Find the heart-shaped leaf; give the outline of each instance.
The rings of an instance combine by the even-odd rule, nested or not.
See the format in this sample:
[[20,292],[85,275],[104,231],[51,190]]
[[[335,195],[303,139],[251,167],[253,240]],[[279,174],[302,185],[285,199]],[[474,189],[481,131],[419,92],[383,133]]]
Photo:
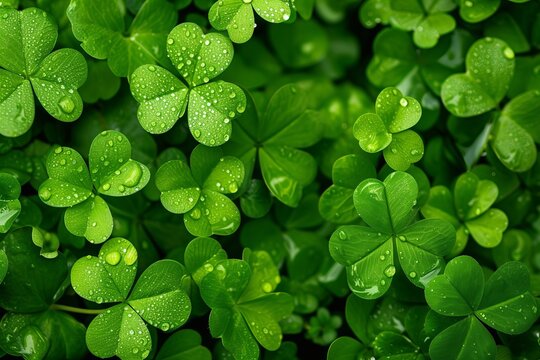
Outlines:
[[140,105],[137,114],[138,119],[142,127],[147,131],[153,134],[161,134],[171,129],[177,121],[184,113],[187,105],[188,89],[178,78],[162,67],[151,65],[143,65],[136,69],[131,76],[130,81],[130,87],[133,95]]
[[447,265],[444,274],[436,277],[427,284],[425,294],[427,302],[431,309],[443,315],[450,316],[462,316],[471,314],[479,307],[484,291],[484,278],[482,269],[476,260],[467,256],[461,256],[451,260]]
[[92,184],[86,163],[78,152],[68,147],[57,147],[50,152],[46,162],[46,166],[49,179],[42,183],[38,191],[40,199],[48,205],[58,207],[66,207],[78,204],[86,200],[92,194]]
[[489,278],[485,285],[484,295],[481,303],[476,313],[479,318],[491,327],[504,333],[511,334],[517,334],[525,332],[536,320],[538,316],[536,301],[534,297],[529,290],[530,286],[529,273],[526,266],[520,262],[512,261],[504,264]]
[[191,87],[206,83],[220,74],[227,68],[232,61],[234,50],[229,39],[218,33],[212,33],[204,34],[201,28],[197,25],[193,23],[182,23],[174,28],[170,33],[167,40],[167,53],[173,64]]
[[127,137],[118,131],[110,130],[104,131],[94,139],[91,145],[89,153],[89,165],[91,172],[92,181],[98,192],[110,196],[123,196],[130,195],[137,192],[146,186],[150,178],[150,171],[145,165],[135,160],[131,159],[131,145]]
[[505,95],[507,91],[514,72],[514,51],[502,40],[490,38],[484,38],[475,42],[467,52],[466,63],[467,72],[463,74],[456,74],[447,78],[442,85],[441,94],[444,105],[452,114],[462,117],[468,117],[482,114],[496,107]]
[[60,49],[47,56],[41,63],[38,69],[31,77],[31,82],[36,95],[40,102],[47,112],[55,118],[62,121],[69,122],[73,121],[79,118],[83,109],[83,103],[77,89],[83,85],[87,77],[87,65],[85,59],[78,51],[71,49]]
[[200,197],[201,189],[192,176],[189,167],[186,162],[179,160],[172,160],[162,165],[158,170],[156,174],[156,185],[161,193],[161,201],[164,207],[169,211],[178,214],[182,214],[192,210]]
[[86,343],[90,352],[96,356],[103,358],[108,358],[116,355],[122,359],[144,359],[148,357],[152,347],[152,340],[149,331],[141,317],[129,306],[122,303],[111,308],[95,317],[89,325],[86,334]]
[[360,216],[369,226],[378,231],[383,231],[389,234],[397,233],[410,223],[416,212],[413,208],[416,202],[418,187],[414,178],[406,172],[392,172],[383,182],[375,179],[367,179],[360,183],[356,189],[353,197],[355,206],[357,211]]
[[199,237],[191,241],[186,247],[184,257],[185,264],[188,271],[191,275],[194,281],[199,285],[204,277],[209,273],[213,271],[215,265],[219,262],[226,259],[227,255],[218,242],[212,238]]
[[88,300],[98,303],[120,302],[126,299],[133,284],[137,270],[137,260],[138,256],[135,248],[128,240],[121,238],[113,238],[108,241],[102,246],[98,257],[88,256],[79,259],[73,266],[71,270],[71,284],[78,295]]
[[16,137],[25,133],[29,130],[33,122],[35,114],[35,109],[34,98],[30,81],[18,75],[0,68],[0,80],[4,86],[0,87],[0,134],[7,137]]
[[0,173],[0,233],[4,233],[8,232],[19,214],[21,210],[21,205],[19,198],[21,191],[21,187],[16,178],[9,174],[5,173]]
[[154,263],[147,268],[140,277],[134,287],[128,299],[127,303],[148,323],[164,331],[174,330],[184,324],[188,319],[191,309],[191,302],[188,296],[182,287],[182,283],[181,279],[185,276],[185,271],[182,265],[175,261],[171,260],[161,260]]
[[462,19],[470,23],[476,23],[481,21],[489,17],[495,13],[498,8],[500,4],[500,0],[460,0],[458,3],[460,7],[460,15]]
[[466,226],[477,243],[482,246],[490,248],[498,245],[502,239],[503,232],[505,231],[508,226],[508,219],[505,213],[498,209],[489,209],[487,212],[480,216],[471,220],[466,221]]
[[222,81],[211,82],[211,83],[195,87],[190,93],[188,112],[188,123],[192,134],[199,142],[208,146],[216,146],[221,145],[229,140],[232,132],[231,120],[236,116],[241,114],[245,111],[246,99],[244,92],[237,85]]
[[405,171],[409,169],[410,165],[419,161],[420,161],[424,153],[424,145],[421,137],[415,132],[411,130],[406,130],[392,135],[392,140],[388,146],[383,151],[384,158],[387,164],[394,170]]
[[496,200],[498,195],[498,189],[495,183],[489,180],[480,180],[476,174],[471,172],[469,172],[460,176],[457,180],[454,192],[455,196],[454,198],[456,210],[459,217],[464,220],[470,220],[486,212]]
[[91,196],[90,198],[81,203],[67,209],[64,216],[64,222],[67,229],[74,235],[84,237],[92,243],[101,243],[107,240],[110,236],[113,230],[113,217],[107,204],[100,196]]

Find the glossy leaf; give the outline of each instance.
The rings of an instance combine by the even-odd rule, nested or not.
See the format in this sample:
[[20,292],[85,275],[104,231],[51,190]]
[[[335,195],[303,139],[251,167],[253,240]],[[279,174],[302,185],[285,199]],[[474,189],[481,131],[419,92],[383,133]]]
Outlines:
[[514,52],[506,43],[499,39],[485,38],[475,42],[468,51],[466,61],[467,73],[452,75],[445,80],[442,86],[441,95],[444,105],[452,114],[462,117],[468,117],[484,113],[496,107],[507,91],[514,72]]
[[19,214],[21,210],[21,205],[19,198],[21,191],[21,187],[16,178],[11,175],[4,173],[0,173],[0,233],[4,233],[8,232]]
[[170,336],[161,347],[156,357],[156,360],[189,360],[194,359],[207,360],[211,360],[212,356],[209,350],[205,347],[201,345],[202,339],[198,332],[188,329],[187,329],[176,332]]
[[89,167],[91,171],[92,181],[98,192],[110,196],[124,196],[133,194],[145,187],[150,178],[150,173],[147,167],[143,164],[135,160],[131,159],[131,145],[127,137],[118,131],[110,130],[104,131],[94,139],[91,145],[89,153]]
[[73,266],[71,270],[71,281],[73,288],[79,296],[99,304],[104,303],[124,301],[127,297],[135,279],[137,268],[137,252],[133,245],[127,240],[120,238],[113,238],[105,243],[101,248],[98,257],[88,256],[80,258]]
[[113,217],[107,204],[100,196],[91,196],[90,198],[79,204],[67,209],[64,216],[64,222],[67,229],[74,235],[83,237],[87,239],[92,243],[101,243],[107,240],[110,236],[113,230]]

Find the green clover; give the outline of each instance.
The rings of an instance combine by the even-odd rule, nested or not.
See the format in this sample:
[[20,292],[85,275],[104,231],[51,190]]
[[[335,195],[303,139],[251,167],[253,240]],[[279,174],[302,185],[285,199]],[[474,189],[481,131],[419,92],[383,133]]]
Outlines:
[[21,210],[21,204],[19,200],[21,191],[21,187],[17,179],[13,176],[11,174],[0,172],[0,233],[4,233],[8,232],[18,216]]
[[376,100],[376,113],[369,113],[361,115],[356,121],[353,128],[353,133],[361,148],[366,152],[373,153],[383,150],[385,161],[395,170],[406,171],[411,164],[417,162],[422,158],[424,151],[423,141],[417,133],[409,129],[419,121],[423,111],[417,100],[411,97],[404,97],[397,88],[385,88],[378,96]]
[[183,266],[174,260],[161,260],[151,265],[142,273],[137,282],[133,285],[137,271],[138,254],[133,245],[127,240],[120,238],[114,238],[102,245],[98,257],[86,256],[76,261],[71,270],[71,283],[76,293],[85,299],[99,304],[120,302],[97,316],[90,322],[86,335],[86,342],[89,350],[95,355],[102,358],[117,356],[123,359],[146,358],[149,354],[152,347],[152,340],[145,322],[164,331],[173,330],[183,325],[189,318],[192,303],[182,287],[181,279],[186,274]]
[[[446,317],[462,318],[438,333],[431,343],[429,350],[431,358],[438,359],[465,359],[464,354],[470,354],[477,350],[480,359],[493,359],[496,351],[495,341],[483,324],[495,329],[500,332],[512,335],[522,333],[528,329],[536,320],[538,316],[537,305],[535,298],[529,291],[529,274],[525,265],[519,262],[508,262],[497,269],[486,281],[482,268],[474,258],[466,256],[461,256],[449,261],[444,273],[434,278],[427,286],[425,292],[426,301],[432,310]],[[455,344],[449,348],[448,344]]]
[[418,190],[416,182],[412,176],[403,172],[393,172],[382,182],[375,179],[367,179],[360,183],[354,192],[354,204],[359,215],[368,226],[353,225],[341,226],[332,234],[329,245],[330,253],[336,262],[346,266],[348,284],[354,294],[365,299],[372,299],[380,297],[388,290],[397,271],[395,260],[399,260],[399,265],[408,279],[415,285],[422,288],[435,276],[441,272],[444,266],[443,257],[449,254],[455,242],[455,232],[450,223],[442,220],[428,219],[412,222],[417,212],[415,208]]
[[508,220],[506,215],[502,210],[490,208],[498,197],[498,189],[495,183],[489,180],[480,180],[476,174],[469,172],[462,175],[457,179],[453,194],[446,186],[439,185],[431,188],[428,202],[421,210],[423,215],[427,218],[445,220],[453,224],[456,229],[457,238],[452,254],[458,254],[466,247],[469,233],[480,246],[492,248],[498,245],[502,239],[502,235],[508,225]]
[[167,33],[173,28],[177,21],[177,16],[174,6],[165,0],[147,0],[140,8],[133,19],[127,12],[125,1],[113,0],[72,0],[66,12],[72,26],[73,34],[77,39],[82,42],[81,47],[91,56],[97,59],[107,59],[110,68],[114,75],[121,77],[129,76],[138,67],[144,64],[161,64],[166,66],[168,62],[166,55],[165,44]]
[[289,4],[286,0],[220,0],[215,2],[209,11],[208,16],[211,25],[218,30],[227,30],[230,40],[236,43],[242,43],[246,42],[252,37],[256,23],[255,25],[253,10],[262,18],[267,21],[273,23],[280,23],[289,20],[291,14],[291,10]]
[[170,33],[167,40],[167,54],[174,66],[185,80],[187,85],[166,69],[152,65],[145,65],[137,68],[130,78],[130,87],[134,97],[140,104],[137,115],[142,127],[151,134],[160,134],[170,130],[187,109],[188,124],[191,132],[197,141],[208,146],[218,146],[230,140],[232,126],[231,122],[233,118],[244,112],[246,104],[245,94],[238,86],[224,81],[210,81],[224,71],[232,61],[234,51],[230,40],[218,33],[204,34],[201,28],[193,23],[184,23],[175,27]]
[[244,166],[240,160],[231,156],[224,156],[221,149],[199,145],[193,151],[190,158],[191,170],[185,161],[179,160],[168,161],[159,168],[156,174],[156,184],[161,194],[160,198],[163,205],[168,211],[178,214],[184,214],[184,223],[188,231],[195,236],[226,235],[234,233],[240,224],[240,214],[236,206],[227,195],[233,195],[237,193],[244,179]]
[[74,235],[84,237],[93,243],[100,243],[108,239],[112,232],[113,226],[113,219],[107,202],[98,194],[117,197],[131,195],[142,189],[148,182],[150,178],[150,172],[146,166],[136,161],[131,159],[131,146],[126,136],[119,132],[110,130],[102,132],[93,140],[89,153],[89,172],[85,162],[79,153],[73,149],[59,146],[53,149],[47,158],[46,166],[49,179],[43,182],[39,188],[39,198],[48,205],[55,207],[67,207],[64,217],[66,228]]
[[62,49],[51,52],[55,45],[58,33],[56,23],[48,14],[38,8],[30,8],[20,11],[9,8],[0,8],[0,37],[3,43],[0,49],[0,103],[0,134],[9,137],[19,136],[27,132],[33,124],[35,114],[34,99],[34,93],[41,104],[50,115],[63,122],[70,122],[78,119],[82,112],[83,104],[77,89],[83,85],[87,76],[87,66],[83,56],[78,51],[71,49]]

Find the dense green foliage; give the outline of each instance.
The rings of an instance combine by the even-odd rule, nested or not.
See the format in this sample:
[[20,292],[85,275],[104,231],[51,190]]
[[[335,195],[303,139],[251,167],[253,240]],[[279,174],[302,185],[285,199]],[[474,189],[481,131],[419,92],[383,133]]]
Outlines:
[[0,358],[22,357],[28,360],[102,358],[174,360],[283,360],[327,358],[331,360],[527,360],[540,359],[540,157],[540,2],[523,0],[0,0]]

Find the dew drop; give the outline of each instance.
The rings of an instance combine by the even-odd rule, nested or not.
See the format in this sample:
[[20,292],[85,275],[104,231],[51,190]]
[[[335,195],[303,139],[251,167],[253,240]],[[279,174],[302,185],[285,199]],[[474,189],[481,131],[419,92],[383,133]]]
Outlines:
[[108,264],[113,266],[117,265],[120,261],[121,257],[120,253],[116,251],[108,253],[105,257],[105,260]]
[[196,220],[200,219],[201,215],[201,213],[200,209],[197,208],[192,211],[191,210],[190,217],[195,220]]
[[514,59],[515,55],[512,49],[508,47],[505,47],[503,51],[503,54],[505,58],[510,59]]
[[125,254],[124,257],[124,261],[126,265],[130,266],[134,264],[137,261],[138,257],[137,251],[133,245],[130,245],[127,249]]
[[58,104],[62,112],[69,114],[73,112],[75,108],[75,104],[72,99],[66,96],[64,96],[59,100]]
[[396,270],[395,266],[391,265],[389,265],[389,266],[385,268],[384,273],[387,277],[393,277],[395,275],[396,271]]
[[44,201],[46,201],[50,199],[52,194],[51,193],[48,189],[44,189],[39,191],[39,197]]
[[405,98],[401,98],[400,101],[400,105],[403,107],[409,106],[407,105],[409,104],[407,99]]

